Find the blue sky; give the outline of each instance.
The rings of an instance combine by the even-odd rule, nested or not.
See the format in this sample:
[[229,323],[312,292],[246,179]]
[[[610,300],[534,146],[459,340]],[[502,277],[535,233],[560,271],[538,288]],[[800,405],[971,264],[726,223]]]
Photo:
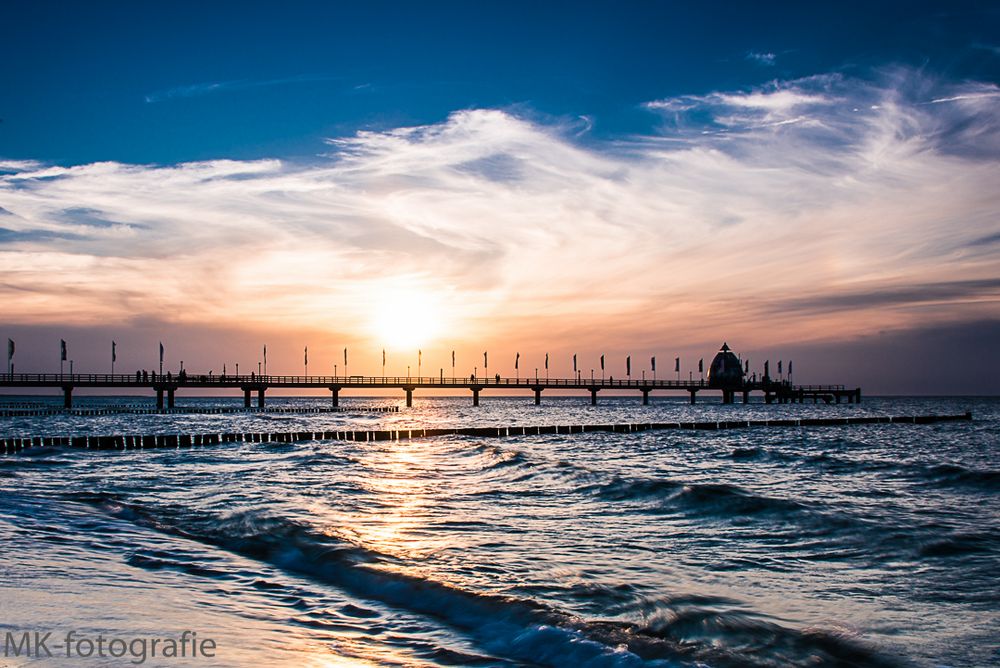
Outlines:
[[989,3],[754,3],[582,2],[280,3],[246,2],[96,3],[44,2],[5,2],[0,9],[0,54],[7,65],[0,74],[0,156],[74,164],[103,160],[164,163],[220,158],[309,157],[323,150],[322,139],[359,131],[440,122],[456,109],[512,108],[522,115],[586,120],[594,139],[652,132],[656,119],[640,108],[646,100],[740,89],[834,71],[867,78],[873,68],[904,64],[951,79],[998,80],[999,8]]
[[[551,352],[554,374],[567,373],[574,353],[588,369],[603,353],[614,359],[683,356],[687,368],[725,341],[759,365],[797,353],[796,372],[803,382],[855,382],[878,391],[926,391],[898,353],[933,361],[944,392],[993,392],[1000,354],[986,343],[1000,328],[1000,10],[989,3],[787,3],[368,3],[94,3],[6,2],[0,9],[0,226],[0,335],[18,339],[18,368],[50,370],[60,338],[70,340],[79,370],[103,371],[112,337],[124,368],[144,366],[165,337],[169,362],[207,370],[254,364],[265,341],[275,367],[297,372],[302,348],[328,368],[347,345],[367,372],[379,372],[382,348],[390,349],[389,373],[404,372],[420,349],[429,368],[482,356],[535,366]],[[961,374],[969,366],[996,373]]]

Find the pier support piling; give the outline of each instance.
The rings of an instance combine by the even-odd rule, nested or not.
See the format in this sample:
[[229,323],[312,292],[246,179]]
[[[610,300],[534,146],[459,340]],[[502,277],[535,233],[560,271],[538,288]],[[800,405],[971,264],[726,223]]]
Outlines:
[[648,388],[644,388],[640,391],[642,391],[642,405],[649,405],[649,397],[650,391]]
[[251,395],[252,391],[248,388],[244,388],[244,408],[251,408]]
[[331,403],[332,407],[339,407],[339,393],[340,387],[330,387],[331,395]]
[[73,386],[63,386],[64,400],[64,408],[68,409],[72,409],[72,398]]
[[175,389],[172,388],[167,391],[167,407],[172,410],[175,406]]
[[594,388],[590,388],[591,398],[591,405],[596,407],[597,403],[597,397],[598,389]]
[[164,390],[161,388],[156,389],[156,394],[157,410],[164,410]]
[[749,394],[750,394],[748,390],[744,390],[742,393],[742,403],[745,404],[749,403]]
[[260,387],[257,391],[257,400],[258,408],[265,408],[265,389]]
[[414,388],[412,387],[403,387],[406,395],[406,407],[412,407],[413,396],[413,392]]
[[473,398],[473,406],[479,406],[479,402],[480,388],[472,388]]
[[696,396],[697,390],[689,390],[690,396],[690,404],[693,405],[696,403]]
[[543,388],[537,386],[533,388],[534,392],[534,405],[540,405],[541,399],[541,393]]

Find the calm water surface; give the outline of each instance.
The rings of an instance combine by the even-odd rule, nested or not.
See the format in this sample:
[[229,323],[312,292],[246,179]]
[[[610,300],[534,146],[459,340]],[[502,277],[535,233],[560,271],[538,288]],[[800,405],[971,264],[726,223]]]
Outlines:
[[[113,452],[48,448],[0,458],[0,632],[42,629],[122,637],[179,635],[185,628],[218,642],[216,658],[152,660],[148,665],[291,666],[373,665],[720,666],[1000,666],[1000,399],[870,399],[859,406],[728,406],[663,399],[643,408],[636,398],[602,398],[596,409],[583,397],[547,398],[536,408],[527,397],[485,399],[477,409],[465,398],[420,399],[397,414],[215,415],[2,418],[0,435],[45,435],[318,430],[342,428],[564,424],[831,415],[975,412],[973,423],[739,430],[718,432],[555,435],[504,439],[461,437],[366,443],[235,444],[192,449]],[[273,399],[271,405],[326,405],[319,399]],[[398,404],[396,399],[345,399],[342,405]],[[71,662],[75,665],[129,665],[125,658]],[[231,404],[239,400],[179,399],[183,404]],[[147,401],[85,398],[85,405]],[[71,665],[58,656],[32,665]],[[30,663],[10,656],[1,665]]]

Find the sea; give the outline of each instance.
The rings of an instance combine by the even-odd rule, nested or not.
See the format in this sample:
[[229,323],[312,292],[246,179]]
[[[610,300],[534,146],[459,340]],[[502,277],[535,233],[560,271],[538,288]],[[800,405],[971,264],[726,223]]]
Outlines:
[[[367,442],[328,440],[122,451],[45,447],[0,456],[0,666],[94,666],[709,666],[1000,666],[1000,398],[867,398],[860,404],[723,404],[712,398],[655,397],[644,407],[637,396],[604,397],[593,407],[587,396],[499,397],[420,397],[407,409],[400,397],[342,397],[343,413],[296,413],[56,415],[0,418],[0,437],[397,429],[463,426],[522,426],[846,416],[974,413],[972,422],[562,434],[507,437],[450,436]],[[78,406],[153,405],[149,397],[76,397]],[[330,398],[268,398],[270,407],[326,407]],[[179,398],[179,406],[240,406],[242,397]],[[62,397],[7,397],[0,404],[58,405]],[[399,412],[373,413],[350,409],[399,405]]]

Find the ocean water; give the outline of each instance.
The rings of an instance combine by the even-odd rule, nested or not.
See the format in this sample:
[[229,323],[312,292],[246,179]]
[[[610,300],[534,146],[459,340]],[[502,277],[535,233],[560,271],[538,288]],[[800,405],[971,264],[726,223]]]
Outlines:
[[[871,398],[860,405],[688,405],[679,399],[603,398],[596,408],[585,397],[499,398],[422,398],[413,407],[396,413],[55,416],[1,419],[2,436],[319,430],[353,428],[567,424],[879,414],[975,413],[973,422],[688,432],[593,433],[497,439],[455,436],[401,441],[223,445],[179,450],[109,451],[39,448],[0,458],[0,634],[50,631],[52,657],[0,656],[0,665],[401,666],[1000,666],[1000,399]],[[87,645],[63,647],[64,638],[178,638],[185,629],[216,643],[211,657],[81,656]],[[400,399],[347,399],[342,406],[401,404]],[[322,399],[269,399],[269,405],[326,405]],[[178,399],[184,405],[236,404],[240,399]],[[145,399],[82,399],[85,405],[149,402]]]

